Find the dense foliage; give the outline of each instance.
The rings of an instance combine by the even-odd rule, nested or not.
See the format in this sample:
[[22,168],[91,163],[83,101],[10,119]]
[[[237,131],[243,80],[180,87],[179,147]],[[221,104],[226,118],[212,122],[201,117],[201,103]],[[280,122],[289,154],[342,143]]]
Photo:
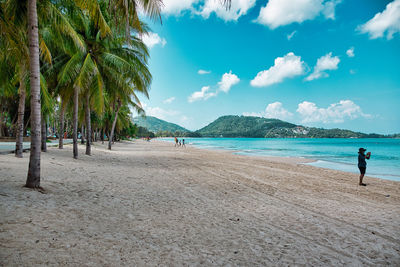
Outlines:
[[206,137],[248,137],[281,138],[373,138],[390,137],[377,134],[368,134],[340,129],[327,129],[301,126],[275,119],[270,119],[258,117],[244,116],[224,116],[219,118],[207,126],[197,131],[201,136]]
[[290,123],[275,119],[269,119],[258,117],[232,116],[222,116],[216,120],[205,127],[197,131],[196,132],[205,137],[265,137],[268,132],[275,129],[290,129],[296,127],[296,125]]
[[150,116],[142,117],[144,116],[139,116],[134,118],[133,117],[133,122],[137,124],[139,126],[147,128],[150,131],[155,133],[159,132],[166,131],[174,133],[178,131],[178,132],[185,133],[183,132],[188,132],[190,131],[176,124],[167,122],[158,118]]
[[156,137],[169,137],[173,136],[180,137],[241,137],[264,138],[384,138],[400,138],[399,134],[392,135],[368,134],[340,129],[327,129],[311,127],[307,127],[294,124],[276,119],[272,119],[248,116],[222,116],[205,127],[195,132],[185,131],[181,131],[178,129],[185,129],[177,125],[152,117],[147,117],[147,120],[136,118],[133,120],[143,127],[149,129],[153,129]]

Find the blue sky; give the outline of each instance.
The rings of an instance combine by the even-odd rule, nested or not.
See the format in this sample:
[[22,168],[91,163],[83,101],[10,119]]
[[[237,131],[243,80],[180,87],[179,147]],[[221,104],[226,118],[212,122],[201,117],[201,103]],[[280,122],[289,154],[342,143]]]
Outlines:
[[151,58],[149,64],[153,79],[149,100],[141,98],[147,114],[181,125],[191,130],[195,130],[205,126],[222,115],[247,115],[277,118],[298,124],[327,128],[344,128],[362,132],[393,133],[400,132],[400,65],[400,0],[391,1],[379,0],[272,0],[266,1],[246,0],[233,0],[231,10],[227,11],[222,8],[218,0],[164,0],[165,7],[162,16],[162,24],[149,22],[152,32],[143,39],[149,45]]

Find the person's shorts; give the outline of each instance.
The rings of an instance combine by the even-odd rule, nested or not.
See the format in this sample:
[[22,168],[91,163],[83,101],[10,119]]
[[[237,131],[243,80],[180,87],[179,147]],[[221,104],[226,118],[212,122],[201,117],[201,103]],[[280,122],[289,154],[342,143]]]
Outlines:
[[366,170],[366,167],[358,167],[360,171],[361,174],[365,174]]

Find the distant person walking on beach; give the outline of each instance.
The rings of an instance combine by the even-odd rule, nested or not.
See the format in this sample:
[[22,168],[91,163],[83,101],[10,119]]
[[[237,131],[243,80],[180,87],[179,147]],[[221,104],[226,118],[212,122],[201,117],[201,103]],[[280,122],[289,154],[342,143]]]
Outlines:
[[185,147],[186,147],[185,144],[185,139],[182,139],[182,146]]
[[364,152],[365,154],[366,149],[362,148],[359,148],[358,157],[358,167],[360,171],[359,184],[361,186],[366,186],[366,184],[362,182],[366,171],[366,168],[367,164],[365,159],[369,159],[371,154],[371,152],[368,152],[365,156]]
[[178,146],[178,140],[176,136],[175,139],[175,147]]

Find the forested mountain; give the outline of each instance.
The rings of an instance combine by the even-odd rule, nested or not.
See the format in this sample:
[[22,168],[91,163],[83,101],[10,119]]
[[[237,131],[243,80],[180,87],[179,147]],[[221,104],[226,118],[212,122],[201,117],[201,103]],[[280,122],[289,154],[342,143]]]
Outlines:
[[170,136],[185,137],[242,137],[265,138],[380,138],[385,137],[392,138],[396,138],[397,134],[388,136],[377,134],[368,134],[341,129],[327,129],[303,126],[294,124],[276,119],[248,116],[236,116],[231,115],[220,117],[208,125],[194,132],[192,132],[176,124],[170,123],[160,119],[151,116],[143,117],[135,117],[132,121],[138,125],[152,132],[157,136],[162,137]]
[[204,137],[243,137],[276,138],[358,138],[371,138],[384,137],[383,135],[375,134],[366,134],[358,132],[354,132],[349,130],[335,129],[326,129],[310,127],[306,127],[290,123],[276,119],[272,119],[248,116],[222,116],[205,127],[195,132]]
[[276,119],[269,119],[258,117],[232,116],[222,116],[216,120],[205,127],[197,131],[201,136],[208,137],[265,137],[267,133],[271,130],[276,129],[290,129],[296,127],[296,125]]
[[143,116],[140,116],[133,118],[133,122],[139,126],[143,127],[159,136],[181,136],[185,134],[185,133],[189,133],[190,131],[176,124],[172,123],[151,116],[141,117]]

